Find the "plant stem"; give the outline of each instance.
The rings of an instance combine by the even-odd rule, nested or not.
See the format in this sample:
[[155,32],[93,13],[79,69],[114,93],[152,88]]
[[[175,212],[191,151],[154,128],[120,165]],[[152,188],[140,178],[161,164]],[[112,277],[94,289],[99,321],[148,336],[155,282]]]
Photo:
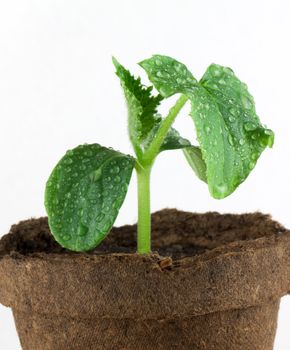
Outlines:
[[172,124],[180,111],[187,101],[188,97],[184,95],[181,95],[174,106],[171,108],[168,114],[161,124],[161,125],[154,138],[151,144],[147,150],[144,154],[142,163],[145,164],[152,164],[155,158],[159,152],[161,146]]
[[138,196],[138,219],[137,240],[138,254],[146,254],[151,252],[151,223],[150,200],[150,180],[151,166],[146,167],[140,167],[136,168],[137,172]]
[[181,95],[174,106],[170,110],[166,118],[164,119],[151,144],[142,157],[137,156],[138,160],[135,167],[137,173],[138,195],[138,217],[137,240],[137,249],[139,254],[147,254],[151,252],[151,222],[150,199],[150,179],[151,169],[155,159],[159,152],[161,146],[171,126],[179,112],[186,102],[188,98],[184,95]]

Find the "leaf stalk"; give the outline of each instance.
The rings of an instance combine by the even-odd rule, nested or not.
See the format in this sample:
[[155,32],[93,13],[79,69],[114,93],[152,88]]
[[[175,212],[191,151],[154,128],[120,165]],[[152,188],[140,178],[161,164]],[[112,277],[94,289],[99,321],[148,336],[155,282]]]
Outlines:
[[158,155],[160,148],[170,128],[178,114],[189,98],[185,95],[181,95],[175,104],[170,110],[168,114],[161,124],[161,125],[148,149],[145,152],[143,156],[143,163],[145,164],[152,163],[157,155]]

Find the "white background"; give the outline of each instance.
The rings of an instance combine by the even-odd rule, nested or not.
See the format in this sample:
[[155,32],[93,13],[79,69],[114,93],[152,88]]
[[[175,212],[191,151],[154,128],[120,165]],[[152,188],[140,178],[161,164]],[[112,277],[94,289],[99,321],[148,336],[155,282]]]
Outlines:
[[[79,144],[96,142],[127,152],[132,151],[127,138],[126,111],[121,90],[111,62],[111,55],[115,55],[121,62],[137,74],[145,75],[135,63],[155,53],[171,55],[185,63],[197,78],[201,77],[207,66],[213,62],[232,67],[240,78],[247,83],[256,101],[257,110],[263,122],[276,132],[275,148],[265,152],[247,181],[230,197],[221,201],[214,200],[209,196],[206,186],[195,177],[179,151],[168,152],[161,155],[154,168],[152,179],[152,211],[169,206],[191,211],[249,212],[258,210],[268,213],[290,228],[289,202],[290,190],[289,136],[290,132],[290,85],[289,62],[290,6],[288,0],[258,1],[251,0],[227,1],[152,0],[140,1],[52,0],[48,1],[10,0],[0,2],[0,203],[0,234],[8,232],[10,225],[21,219],[45,215],[43,197],[45,182],[52,168],[66,150]],[[11,311],[0,306],[0,348],[6,350],[20,350]],[[290,350],[290,296],[282,299],[275,350]],[[116,224],[133,223],[136,219],[136,185],[134,177],[128,194]],[[176,126],[184,136],[194,140],[194,127],[185,109],[178,119]]]

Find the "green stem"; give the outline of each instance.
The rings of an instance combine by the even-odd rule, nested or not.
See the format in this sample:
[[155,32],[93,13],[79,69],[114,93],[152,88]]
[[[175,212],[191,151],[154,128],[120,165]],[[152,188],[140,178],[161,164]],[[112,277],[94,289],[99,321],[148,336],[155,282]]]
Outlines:
[[168,114],[161,124],[161,125],[154,138],[151,144],[143,156],[143,163],[146,164],[152,164],[155,158],[159,152],[161,146],[172,124],[180,111],[187,101],[188,97],[184,95],[181,95],[174,106],[171,108]]
[[137,173],[138,195],[138,219],[137,238],[138,254],[147,254],[151,252],[151,222],[150,199],[150,179],[151,169],[155,159],[159,152],[161,146],[171,126],[179,112],[186,102],[188,98],[184,95],[181,95],[174,106],[170,110],[167,116],[163,121],[154,138],[151,144],[142,157],[137,156],[138,160],[135,167]]
[[151,166],[147,167],[138,167],[137,169],[138,197],[138,219],[137,240],[138,254],[146,254],[151,252],[151,223],[150,200],[150,180]]

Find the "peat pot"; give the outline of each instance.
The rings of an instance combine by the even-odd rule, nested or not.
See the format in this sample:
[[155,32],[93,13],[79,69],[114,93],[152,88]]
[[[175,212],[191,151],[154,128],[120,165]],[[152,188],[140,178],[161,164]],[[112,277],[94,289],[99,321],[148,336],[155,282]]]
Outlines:
[[102,244],[91,253],[72,253],[58,246],[50,234],[46,218],[26,220],[12,227],[10,233],[0,240],[0,303],[12,308],[23,350],[84,350],[88,349],[111,350],[169,350],[173,349],[208,350],[272,350],[275,334],[280,298],[290,291],[290,232],[266,215],[258,213],[238,215],[223,215],[216,213],[196,214],[167,209],[152,215],[152,255],[135,255],[136,239],[136,225],[115,228]]

